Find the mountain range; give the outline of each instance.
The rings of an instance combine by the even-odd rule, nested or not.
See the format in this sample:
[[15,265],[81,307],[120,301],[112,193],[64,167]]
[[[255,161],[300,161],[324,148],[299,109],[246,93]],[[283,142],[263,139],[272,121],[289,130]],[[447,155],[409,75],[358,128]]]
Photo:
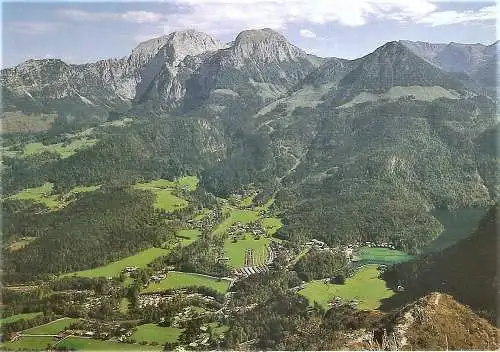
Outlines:
[[[223,43],[206,34],[192,30],[180,31],[141,43],[127,57],[76,65],[56,59],[31,60],[1,71],[3,118],[13,113],[19,119],[50,114],[58,117],[49,127],[49,134],[56,126],[66,132],[117,117],[129,117],[142,121],[118,136],[112,136],[68,158],[42,163],[36,166],[37,180],[18,178],[32,166],[7,164],[3,177],[4,191],[9,194],[44,181],[51,181],[58,187],[114,182],[130,184],[142,178],[175,177],[184,174],[197,174],[206,190],[221,196],[241,191],[250,184],[259,185],[263,197],[275,196],[275,207],[283,216],[285,225],[277,235],[299,241],[314,237],[330,243],[387,239],[408,252],[416,252],[442,230],[442,226],[430,211],[434,209],[488,206],[498,199],[496,134],[498,129],[496,114],[496,68],[498,41],[488,46],[480,44],[437,44],[403,41],[389,42],[367,55],[354,60],[316,57],[289,43],[283,35],[270,29],[242,31],[231,43]],[[102,160],[109,161],[105,171],[102,167]]]

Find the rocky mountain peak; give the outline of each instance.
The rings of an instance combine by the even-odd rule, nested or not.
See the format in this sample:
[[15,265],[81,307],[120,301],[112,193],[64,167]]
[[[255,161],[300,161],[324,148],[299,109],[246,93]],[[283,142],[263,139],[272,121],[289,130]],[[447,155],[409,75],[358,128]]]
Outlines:
[[276,31],[269,28],[264,28],[262,29],[246,30],[239,33],[234,42],[236,45],[248,43],[255,43],[265,41],[276,41],[287,42],[287,39],[280,33]]
[[408,305],[399,312],[395,320],[395,324],[390,334],[386,340],[389,344],[383,347],[392,350],[443,350],[492,350],[498,348],[497,332],[495,328],[484,319],[479,317],[467,307],[457,302],[451,295],[434,292]]
[[188,55],[194,56],[209,51],[215,51],[226,47],[223,43],[205,33],[196,31],[189,28],[188,30],[178,31],[156,38],[151,39],[141,43],[133,50],[129,60],[132,62],[141,63],[147,62],[157,55],[162,52],[165,59],[170,66],[175,66],[184,59]]
[[195,56],[205,52],[216,51],[227,47],[225,44],[205,33],[196,31],[190,29],[171,33],[168,37],[169,39],[167,46],[170,51],[169,63],[176,67],[186,56]]
[[250,59],[254,61],[266,63],[289,61],[296,61],[301,58],[306,58],[307,54],[303,51],[289,43],[283,35],[269,28],[249,30],[241,32],[236,38],[231,48],[233,53],[237,59]]
[[449,72],[462,72],[471,73],[477,70],[484,61],[489,60],[494,53],[491,49],[491,45],[487,46],[478,43],[474,44],[464,44],[452,42],[445,44],[432,44],[423,42],[401,41],[399,42],[418,56],[438,67]]

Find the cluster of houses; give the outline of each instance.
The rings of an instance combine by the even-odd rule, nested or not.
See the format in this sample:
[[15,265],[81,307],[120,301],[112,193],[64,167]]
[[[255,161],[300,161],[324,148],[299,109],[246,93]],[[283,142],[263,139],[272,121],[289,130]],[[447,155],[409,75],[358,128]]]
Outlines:
[[267,265],[260,265],[256,266],[252,266],[235,269],[231,273],[238,279],[242,279],[254,274],[255,274],[269,270]]
[[158,271],[148,279],[148,281],[145,285],[146,288],[150,282],[159,283],[159,282],[167,277],[167,271],[165,270],[161,270],[159,271]]
[[375,248],[381,248],[396,249],[394,245],[390,243],[384,242],[374,242],[366,241],[364,244],[365,246]]
[[194,219],[187,220],[187,223],[191,224],[197,228],[203,230],[203,229],[208,230],[212,229],[214,227],[219,223],[221,216],[221,214],[219,210],[212,210],[204,215],[202,219],[198,220],[192,220]]
[[134,266],[128,266],[122,271],[125,273],[130,273],[128,274],[136,272],[138,269],[138,267]]
[[266,233],[262,228],[260,224],[255,222],[249,223],[245,223],[237,222],[229,227],[228,226],[227,232],[229,236],[234,236],[241,235],[247,233],[252,234],[250,235],[258,236],[265,235]]
[[310,241],[305,244],[306,248],[315,248],[320,250],[324,250],[329,249],[326,243],[315,239],[311,239],[311,241]]
[[161,303],[167,302],[173,299],[173,296],[157,294],[142,294],[138,296],[138,307],[140,308],[144,308],[148,306],[158,307]]

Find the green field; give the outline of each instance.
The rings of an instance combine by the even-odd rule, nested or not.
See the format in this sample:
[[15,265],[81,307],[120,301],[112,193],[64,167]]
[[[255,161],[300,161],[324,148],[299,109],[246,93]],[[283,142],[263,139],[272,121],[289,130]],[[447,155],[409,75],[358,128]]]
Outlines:
[[218,323],[214,322],[212,323],[206,324],[212,328],[215,335],[222,335],[229,330],[230,327],[226,325],[221,325]]
[[411,260],[413,256],[401,251],[385,248],[381,248],[361,247],[358,252],[357,258],[356,258],[359,263],[366,264],[382,264],[389,265],[403,262]]
[[53,335],[57,334],[62,331],[66,330],[72,323],[79,321],[79,319],[67,318],[62,318],[43,325],[42,325],[25,330],[23,330],[22,334],[39,335]]
[[18,193],[7,198],[7,199],[20,200],[29,200],[35,202],[40,203],[46,206],[51,209],[56,209],[59,207],[58,196],[56,195],[51,195],[53,184],[48,182],[43,185],[38,187],[25,189]]
[[270,242],[270,239],[262,237],[258,240],[254,239],[252,235],[247,234],[245,239],[239,239],[234,244],[231,238],[226,239],[224,243],[224,251],[226,256],[229,257],[229,261],[228,265],[232,268],[239,268],[244,266],[245,262],[245,250],[249,248],[253,249],[254,261],[254,265],[259,265],[265,263],[267,259],[268,253],[266,245]]
[[130,302],[128,298],[123,298],[120,300],[119,307],[119,312],[123,314],[124,314],[128,313]]
[[143,268],[158,257],[166,255],[170,253],[170,249],[156,248],[150,248],[136,254],[100,267],[92,269],[71,273],[64,274],[60,277],[72,276],[89,277],[116,277],[128,266],[136,266],[140,268]]
[[64,347],[71,350],[105,351],[161,351],[163,348],[163,346],[146,346],[138,344],[130,344],[115,342],[107,341],[103,341],[95,339],[91,339],[76,337],[68,337],[55,345],[60,348]]
[[241,209],[234,209],[230,208],[232,209],[227,209],[224,211],[229,212],[229,217],[227,218],[218,225],[214,231],[215,234],[224,234],[227,228],[237,222],[246,223],[254,222],[258,220],[259,216],[257,211]]
[[62,143],[48,145],[44,145],[38,142],[28,144],[24,147],[23,151],[23,155],[27,156],[39,153],[46,151],[52,152],[60,154],[62,158],[66,158],[70,156],[75,154],[78,150],[83,148],[87,148],[97,143],[97,139],[80,138],[82,139],[78,139],[72,140],[69,144],[65,145]]
[[181,229],[183,230],[179,230],[176,232],[176,236],[181,238],[181,243],[184,247],[185,246],[190,244],[196,240],[201,236],[201,232],[197,229]]
[[100,186],[79,186],[75,187],[70,191],[66,194],[62,196],[57,194],[51,194],[53,189],[53,184],[48,182],[41,186],[32,188],[25,189],[17,194],[7,197],[7,199],[20,200],[28,200],[45,205],[47,207],[50,209],[56,209],[64,207],[67,203],[64,199],[71,195],[74,195],[86,192],[91,192],[96,190],[100,188]]
[[316,302],[325,308],[328,308],[328,304],[334,297],[338,296],[346,300],[357,300],[359,309],[373,310],[379,307],[382,299],[390,297],[394,295],[393,291],[387,288],[385,281],[378,277],[379,273],[377,269],[378,265],[366,265],[358,270],[354,276],[347,279],[345,285],[326,284],[321,280],[313,281],[309,282],[303,290],[298,292],[312,302]]
[[23,319],[25,320],[29,320],[44,314],[41,312],[36,312],[34,313],[23,313],[14,315],[0,319],[0,325],[12,323]]
[[274,217],[268,217],[270,218],[266,218],[262,219],[261,225],[265,228],[270,236],[273,236],[283,225],[281,219]]
[[135,185],[135,188],[153,191],[156,195],[156,199],[154,204],[155,208],[164,210],[170,212],[186,207],[189,203],[184,199],[178,197],[172,193],[176,190],[184,188],[189,191],[195,191],[198,185],[198,178],[194,176],[188,176],[180,178],[176,181],[170,181],[163,179],[154,180],[146,183],[139,183]]
[[255,197],[257,194],[254,192],[242,198],[238,205],[240,207],[245,208],[251,206]]
[[56,342],[52,337],[37,337],[25,336],[27,337],[22,337],[15,341],[11,341],[0,344],[0,346],[7,349],[16,350],[33,350],[38,351],[43,350],[47,350],[47,346]]
[[229,285],[229,281],[225,280],[218,281],[218,280],[196,274],[179,272],[168,272],[167,278],[158,283],[151,283],[148,287],[141,291],[143,293],[147,293],[160,292],[169,289],[176,289],[183,288],[191,286],[203,286],[214,289],[222,293],[227,292]]
[[130,337],[138,342],[145,341],[148,343],[156,342],[161,345],[163,345],[166,343],[170,343],[177,342],[183,330],[178,328],[170,327],[162,327],[155,324],[145,324],[137,327],[137,331]]
[[73,194],[77,194],[81,193],[90,192],[94,191],[100,188],[100,186],[76,186],[68,193]]

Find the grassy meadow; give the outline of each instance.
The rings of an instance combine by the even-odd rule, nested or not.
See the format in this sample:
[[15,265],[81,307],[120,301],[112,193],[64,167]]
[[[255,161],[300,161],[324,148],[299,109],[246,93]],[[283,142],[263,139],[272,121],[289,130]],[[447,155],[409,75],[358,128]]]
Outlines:
[[31,143],[24,146],[23,153],[24,156],[29,156],[35,154],[41,153],[46,151],[55,153],[59,154],[62,158],[66,158],[75,154],[80,149],[87,148],[97,143],[98,139],[81,138],[72,140],[69,144],[59,143],[55,144],[45,145],[39,142]]
[[307,298],[311,304],[315,302],[326,309],[329,303],[334,297],[338,296],[345,300],[358,300],[358,309],[374,310],[379,308],[382,299],[392,297],[395,293],[387,287],[385,281],[379,278],[379,273],[377,269],[378,265],[366,265],[358,270],[353,277],[347,279],[344,285],[326,284],[321,280],[312,281],[307,284],[305,288],[298,293]]
[[183,330],[178,328],[170,327],[162,327],[155,324],[146,324],[138,326],[136,332],[130,337],[135,340],[139,343],[143,341],[149,343],[155,342],[163,346],[166,343],[170,343],[177,342]]
[[190,244],[197,240],[201,235],[201,232],[197,229],[181,229],[183,230],[178,230],[175,235],[181,239],[181,245],[185,246]]
[[254,261],[254,265],[258,265],[263,264],[266,262],[268,254],[267,245],[271,240],[268,238],[262,237],[258,240],[254,239],[252,235],[247,234],[245,239],[238,239],[236,243],[230,238],[226,239],[224,243],[224,251],[225,255],[229,258],[229,267],[234,268],[240,268],[244,266],[245,262],[245,252],[247,248],[253,249]]
[[11,350],[31,350],[38,351],[47,350],[47,346],[50,344],[54,344],[56,341],[51,337],[26,336],[22,337],[15,341],[10,341],[0,344],[0,347]]
[[149,182],[136,184],[134,188],[146,190],[150,190],[156,194],[156,197],[154,205],[155,208],[164,210],[168,212],[172,212],[186,207],[189,203],[184,199],[172,194],[177,190],[184,189],[188,191],[192,191],[196,190],[199,181],[197,177],[193,176],[185,176],[175,181],[171,181],[163,179],[154,180]]
[[358,254],[356,260],[361,263],[372,264],[381,264],[390,265],[399,263],[411,260],[414,257],[404,252],[387,248],[380,248],[362,247],[358,249]]
[[62,277],[68,276],[93,277],[116,277],[128,266],[136,266],[140,268],[143,268],[158,257],[166,255],[170,253],[170,249],[156,248],[149,248],[136,254],[97,268],[71,273],[62,274]]
[[53,335],[57,334],[62,331],[66,330],[73,323],[79,321],[79,319],[67,318],[63,318],[48,323],[25,330],[21,333],[32,335]]
[[56,344],[56,347],[61,348],[65,348],[69,350],[101,351],[161,351],[163,348],[163,346],[149,346],[137,344],[131,344],[99,340],[95,339],[82,338],[78,337],[69,337]]
[[259,215],[257,211],[241,209],[228,208],[224,210],[229,213],[229,217],[220,223],[214,230],[214,234],[221,234],[225,233],[228,228],[232,225],[238,222],[244,223],[248,223],[258,221]]

